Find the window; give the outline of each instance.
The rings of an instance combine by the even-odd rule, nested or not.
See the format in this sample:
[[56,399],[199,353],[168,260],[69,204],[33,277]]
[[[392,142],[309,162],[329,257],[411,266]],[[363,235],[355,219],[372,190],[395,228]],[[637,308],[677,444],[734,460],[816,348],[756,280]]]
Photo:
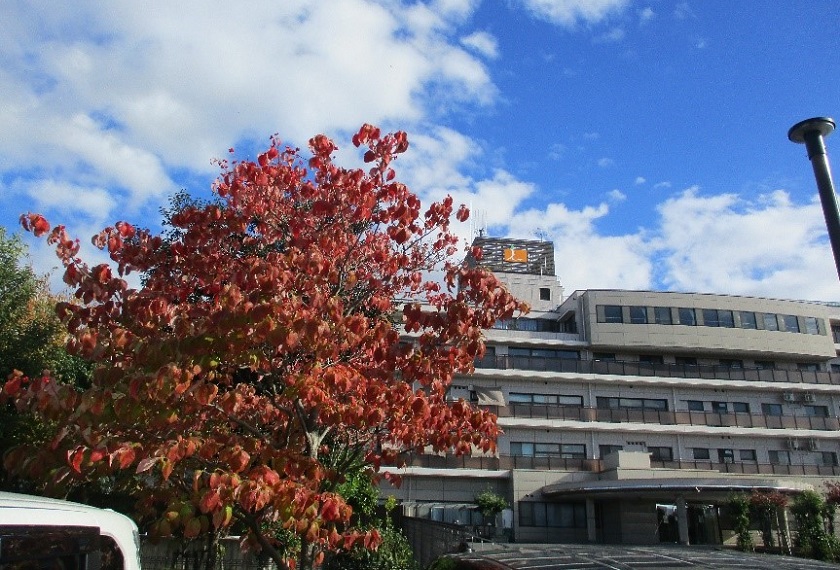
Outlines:
[[785,331],[790,332],[799,333],[800,329],[797,316],[792,315],[780,315],[781,319],[784,324]]
[[648,324],[647,313],[647,308],[642,306],[630,306],[629,308],[630,322],[633,324]]
[[768,453],[769,460],[771,464],[780,465],[790,465],[791,463],[790,452],[783,450],[769,450]]
[[695,309],[691,308],[679,308],[678,311],[679,320],[679,324],[683,325],[696,326],[696,320]]
[[687,407],[689,411],[704,412],[704,405],[703,401],[689,400],[685,403],[687,403]]
[[651,456],[651,460],[656,461],[673,461],[673,451],[671,447],[649,447],[648,450]]
[[716,327],[725,327],[730,328],[734,327],[734,317],[732,311],[727,310],[709,309],[703,309],[702,312],[705,326]]
[[599,361],[615,361],[617,356],[613,353],[609,353],[595,352],[593,355],[593,359]]
[[828,417],[828,407],[823,405],[803,405],[804,412],[806,416],[815,417],[820,417],[824,418]]
[[710,460],[710,453],[708,448],[692,448],[693,458],[695,460]]
[[599,455],[602,459],[608,455],[615,452],[623,450],[623,445],[618,445],[607,444],[605,445],[599,445]]
[[579,359],[580,355],[578,351],[555,349],[528,348],[518,347],[509,347],[508,352],[509,356],[516,357],[524,357],[564,359]]
[[776,368],[776,365],[774,361],[760,360],[755,360],[755,367],[758,369],[765,369],[772,370]]
[[801,371],[810,371],[815,372],[819,370],[819,365],[816,363],[797,363],[797,369]]
[[782,405],[774,403],[762,403],[762,413],[767,416],[782,416]]
[[584,503],[558,503],[528,502],[524,501],[519,503],[519,525],[527,527],[586,528],[586,509]]
[[711,403],[712,411],[715,413],[724,414],[728,412],[728,407],[727,402],[713,401]]
[[807,334],[816,335],[820,334],[819,323],[818,319],[813,317],[804,317],[805,327],[805,331]]
[[582,407],[583,403],[583,397],[571,395],[554,395],[510,392],[508,399],[509,404],[527,404],[548,405],[571,406]]
[[719,359],[719,365],[726,368],[733,368],[738,369],[743,368],[743,361],[739,359]]
[[756,313],[752,312],[741,311],[739,314],[741,324],[741,328],[748,329],[757,329]]
[[649,364],[663,364],[663,355],[639,355],[639,362]]
[[733,402],[733,412],[738,413],[749,413],[750,409],[749,404],[745,402]]
[[672,324],[672,315],[670,307],[654,307],[654,320],[656,324],[663,324],[668,325]]
[[545,301],[550,301],[551,299],[551,293],[550,288],[545,287],[541,287],[540,289],[539,287],[539,299]]
[[586,448],[585,444],[562,444],[560,447],[560,455],[562,458],[581,459],[586,459]]
[[510,442],[510,453],[512,456],[533,457],[557,457],[571,459],[586,459],[586,446],[582,444],[535,443],[527,442]]
[[753,462],[757,461],[757,455],[755,449],[743,449],[739,451],[739,460],[747,462]]
[[734,453],[733,449],[718,449],[718,461],[721,463],[734,463]]
[[697,366],[697,359],[694,357],[690,357],[678,356],[674,358],[676,364],[682,366]]
[[776,314],[763,313],[764,329],[770,331],[779,331],[779,326],[778,319]]
[[667,400],[663,399],[624,398],[612,397],[597,397],[597,407],[600,409],[644,409],[668,411]]
[[602,305],[603,313],[603,320],[599,319],[599,322],[610,323],[623,323],[622,307],[614,305]]
[[828,451],[826,452],[822,452],[821,455],[822,464],[825,466],[837,466],[838,464],[837,453]]
[[510,455],[515,456],[534,457],[534,443],[514,442],[510,442]]
[[834,342],[835,343],[840,343],[840,325],[832,324],[831,327],[832,334]]

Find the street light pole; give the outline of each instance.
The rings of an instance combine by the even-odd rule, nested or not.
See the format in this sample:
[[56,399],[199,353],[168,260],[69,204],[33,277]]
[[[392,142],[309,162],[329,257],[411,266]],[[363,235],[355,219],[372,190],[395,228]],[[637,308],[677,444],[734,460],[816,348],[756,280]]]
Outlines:
[[796,143],[805,144],[808,156],[814,172],[831,245],[838,274],[840,277],[840,215],[825,146],[824,139],[835,130],[836,125],[833,119],[825,117],[816,117],[799,122],[791,127],[788,133],[789,140]]

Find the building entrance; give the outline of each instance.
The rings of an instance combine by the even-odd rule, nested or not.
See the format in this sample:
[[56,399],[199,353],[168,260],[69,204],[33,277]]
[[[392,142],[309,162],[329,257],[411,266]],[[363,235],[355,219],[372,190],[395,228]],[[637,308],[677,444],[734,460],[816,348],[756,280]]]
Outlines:
[[[702,545],[716,545],[721,543],[721,535],[719,523],[718,509],[715,505],[701,504],[687,504],[686,509],[689,544]],[[680,543],[679,523],[677,512],[677,506],[673,504],[656,504],[657,516],[657,532],[660,543]]]

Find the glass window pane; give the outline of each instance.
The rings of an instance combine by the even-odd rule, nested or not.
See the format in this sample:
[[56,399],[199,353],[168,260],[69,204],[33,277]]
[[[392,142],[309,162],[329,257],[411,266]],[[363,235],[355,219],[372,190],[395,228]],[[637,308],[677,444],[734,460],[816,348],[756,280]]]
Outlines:
[[561,396],[563,395],[557,397],[559,405],[566,406],[571,406],[582,407],[583,403],[583,399],[582,396]]
[[796,333],[800,332],[799,324],[798,319],[795,315],[781,315],[784,323],[785,329],[788,332],[794,332]]
[[665,324],[669,325],[672,324],[672,320],[671,311],[670,307],[654,307],[654,316],[656,324]]
[[710,457],[709,448],[693,448],[693,458],[696,460],[708,460]]
[[752,312],[740,312],[741,328],[750,329],[757,329],[756,313]]
[[764,326],[765,330],[774,331],[779,331],[779,326],[777,316],[776,314],[769,314],[765,313],[763,316]]
[[678,308],[679,318],[679,324],[685,325],[696,326],[696,321],[695,310],[691,308]]
[[622,307],[614,305],[603,305],[604,315],[604,322],[609,323],[623,323],[622,311]]
[[733,411],[737,413],[749,413],[749,404],[745,402],[733,402]]
[[734,315],[732,311],[726,310],[718,310],[718,317],[719,327],[734,328]]
[[805,317],[805,330],[807,334],[812,334],[814,335],[819,334],[819,326],[818,319],[813,317]]
[[703,309],[702,311],[704,323],[705,326],[714,327],[719,326],[718,315],[717,310],[713,309]]
[[645,324],[648,322],[647,317],[647,308],[638,306],[629,307],[630,318],[630,322],[634,324]]
[[508,402],[513,404],[524,403],[528,403],[528,404],[532,403],[532,394],[516,393],[511,392],[509,395]]
[[701,401],[690,400],[685,403],[687,403],[687,407],[689,411],[696,411],[700,412],[704,411],[704,403]]

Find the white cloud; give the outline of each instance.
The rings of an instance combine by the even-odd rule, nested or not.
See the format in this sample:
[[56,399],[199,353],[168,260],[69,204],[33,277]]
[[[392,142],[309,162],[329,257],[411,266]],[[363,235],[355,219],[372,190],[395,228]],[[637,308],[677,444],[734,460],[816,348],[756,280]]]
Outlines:
[[635,178],[634,183],[636,185],[641,185],[646,183],[646,179],[644,177],[640,176],[639,176]]
[[606,157],[602,158],[597,161],[598,166],[602,168],[607,168],[611,167],[615,165],[615,161],[613,159]]
[[655,184],[654,184],[653,188],[656,189],[671,188],[673,184],[669,181],[661,181]]
[[652,8],[648,6],[640,10],[639,11],[639,15],[640,23],[644,24],[648,22],[653,19],[656,15]]
[[622,41],[626,37],[626,33],[623,28],[615,27],[604,33],[597,36],[594,40],[597,43],[616,43]]
[[[693,187],[665,201],[659,208],[661,223],[658,247],[664,264],[661,268],[665,285],[675,289],[795,298],[836,299],[836,280],[830,248],[826,240],[820,205],[816,202],[800,205],[791,203],[788,193],[779,190],[763,196],[755,202],[744,201],[735,194],[701,195],[698,188]],[[809,289],[802,289],[803,275],[808,275]]]
[[486,32],[476,32],[461,39],[461,43],[465,46],[473,50],[483,56],[492,59],[498,58],[498,43],[495,37]]
[[517,213],[511,219],[507,235],[514,237],[535,237],[536,230],[543,232],[554,242],[556,263],[558,275],[567,291],[589,288],[613,288],[644,289],[650,287],[652,276],[652,265],[649,258],[649,247],[641,233],[618,236],[605,236],[598,233],[594,222],[609,215],[609,207],[603,203],[595,207],[588,206],[580,210],[571,210],[565,204],[554,203],[541,210],[532,209]]
[[625,194],[618,189],[614,189],[609,191],[607,195],[612,200],[616,202],[621,202],[626,200],[627,198],[626,194]]
[[536,17],[560,25],[568,27],[573,26],[580,22],[590,24],[601,21],[609,15],[622,9],[627,5],[629,0],[521,0],[525,7]]
[[[464,102],[482,105],[493,102],[497,92],[484,65],[471,51],[488,58],[496,48],[492,36],[479,33],[467,37],[465,49],[454,35],[456,25],[475,9],[475,0],[443,0],[409,7],[366,0],[333,0],[328,3],[262,0],[246,8],[209,8],[202,2],[127,4],[100,2],[33,6],[13,3],[4,7],[0,36],[0,87],[5,97],[0,112],[0,174],[24,163],[43,172],[47,181],[59,170],[72,185],[117,188],[126,195],[120,200],[136,206],[153,202],[177,188],[167,173],[174,168],[207,174],[217,171],[210,163],[234,142],[279,132],[290,142],[301,146],[318,131],[333,135],[356,130],[364,122],[407,125],[423,120],[430,111],[441,112],[440,105]],[[425,95],[438,89],[448,97],[430,99]]]

